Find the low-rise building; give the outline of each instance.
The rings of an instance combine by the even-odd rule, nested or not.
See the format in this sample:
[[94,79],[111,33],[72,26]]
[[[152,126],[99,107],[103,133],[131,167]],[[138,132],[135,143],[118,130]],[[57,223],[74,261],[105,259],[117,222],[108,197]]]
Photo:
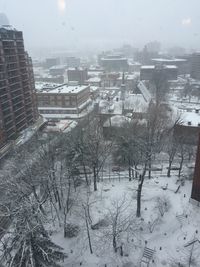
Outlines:
[[77,81],[79,85],[83,85],[88,78],[88,74],[87,69],[77,68],[69,68],[67,71],[68,81]]
[[127,58],[124,57],[120,55],[106,55],[100,59],[100,63],[103,68],[107,71],[123,71],[121,72],[128,71],[129,66]]
[[97,77],[92,77],[88,79],[85,83],[87,83],[89,85],[94,86],[101,87],[101,78]]
[[200,132],[200,110],[198,109],[189,109],[185,110],[181,110],[180,117],[181,115],[181,123],[176,125],[174,129],[174,135],[178,141],[179,141],[184,144],[187,144],[196,145],[198,141],[198,139]]
[[182,58],[172,58],[170,59],[166,58],[153,58],[152,60],[152,64],[159,65],[159,64],[161,65],[172,66],[176,66],[178,69],[178,73],[180,74],[184,74],[188,73],[189,69],[188,64],[189,64],[188,59]]
[[191,76],[192,78],[200,80],[200,52],[196,53],[195,52],[192,56],[191,61]]
[[44,64],[47,69],[48,67],[48,69],[59,64],[60,64],[60,62],[59,58],[52,57],[54,58],[48,58],[45,60],[45,64]]
[[67,65],[68,68],[78,68],[80,65],[80,58],[75,57],[71,56],[67,57],[64,59],[64,61]]
[[64,65],[60,65],[56,66],[52,66],[49,70],[49,74],[53,76],[63,76],[65,72],[66,68],[66,66]]
[[48,119],[77,118],[81,117],[91,102],[90,95],[90,86],[70,85],[65,84],[52,89],[37,91],[37,96],[38,108],[41,115]]
[[157,68],[162,69],[163,73],[165,76],[167,80],[176,80],[178,75],[178,70],[177,66],[173,65],[158,65],[160,66],[154,65],[145,65],[147,66],[142,66],[140,70],[140,80],[153,80],[154,74],[156,72]]

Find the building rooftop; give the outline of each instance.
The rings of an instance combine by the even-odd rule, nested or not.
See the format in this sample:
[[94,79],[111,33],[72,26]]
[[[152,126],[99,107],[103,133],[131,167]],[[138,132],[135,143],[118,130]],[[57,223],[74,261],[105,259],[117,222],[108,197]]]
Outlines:
[[59,69],[66,69],[67,68],[66,65],[54,65],[56,66],[52,66],[50,69],[50,70]]
[[95,83],[101,82],[101,78],[97,77],[92,77],[90,78],[86,81],[90,83],[91,82],[97,82]]
[[[154,69],[157,67],[154,65],[145,65],[140,67],[142,68],[140,69]],[[162,66],[166,69],[177,69],[177,66],[175,65],[164,65]]]
[[164,67],[168,69],[177,69],[177,66],[175,65],[165,65]]
[[45,91],[50,90],[51,90],[55,88],[60,86],[61,85],[57,83],[53,83],[39,82],[35,82],[35,86],[36,90],[40,91],[47,90]]
[[155,69],[155,65],[143,65],[145,66],[141,66],[141,69]]
[[159,58],[156,58],[152,59],[152,61],[161,62],[167,62],[169,63],[178,62],[176,63],[181,62],[185,62],[188,60],[184,59],[179,59],[175,58],[173,59]]
[[123,58],[117,57],[112,57],[110,58],[101,58],[101,60],[106,61],[117,61],[122,60],[127,61],[127,58],[121,57]]
[[181,112],[182,125],[188,126],[199,127],[200,123],[200,115],[199,113],[191,112],[183,112],[182,114]]
[[90,87],[88,86],[82,86],[78,85],[74,86],[66,84],[65,84],[61,86],[59,86],[51,90],[43,90],[39,93],[57,94],[66,94],[71,93],[76,94]]
[[2,30],[13,31],[17,31],[13,26],[9,25],[1,25],[0,28],[0,30],[4,29]]
[[65,132],[69,131],[73,128],[76,127],[77,123],[76,121],[70,120],[59,120],[57,121],[52,121],[52,122],[50,121],[48,122],[46,127],[44,131],[47,132]]

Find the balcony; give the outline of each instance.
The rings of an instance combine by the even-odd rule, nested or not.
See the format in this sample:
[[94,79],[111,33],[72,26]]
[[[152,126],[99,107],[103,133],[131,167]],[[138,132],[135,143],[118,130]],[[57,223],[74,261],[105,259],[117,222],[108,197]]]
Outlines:
[[9,105],[8,101],[9,103],[9,99],[7,98],[4,99],[0,98],[0,101],[3,106],[5,103],[8,103]]

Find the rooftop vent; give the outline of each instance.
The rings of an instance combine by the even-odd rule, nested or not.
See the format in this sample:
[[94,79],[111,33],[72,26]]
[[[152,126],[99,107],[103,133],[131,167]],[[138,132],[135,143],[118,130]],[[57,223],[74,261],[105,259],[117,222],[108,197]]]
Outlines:
[[191,124],[191,121],[188,121],[188,125],[191,126],[192,122]]

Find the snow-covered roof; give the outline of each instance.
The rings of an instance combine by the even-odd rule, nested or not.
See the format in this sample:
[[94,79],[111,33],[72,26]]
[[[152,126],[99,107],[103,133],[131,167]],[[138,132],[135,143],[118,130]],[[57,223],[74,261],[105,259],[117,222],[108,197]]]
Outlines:
[[93,77],[98,77],[103,74],[103,71],[88,71],[88,76]]
[[195,127],[194,126],[198,127],[200,124],[200,115],[199,113],[191,112],[183,112],[185,113],[181,113],[181,120],[182,118],[183,125],[191,126]]
[[113,57],[109,58],[101,58],[101,60],[106,61],[119,61],[124,60],[122,61],[127,61],[127,58],[116,57]]
[[134,111],[132,112],[141,113],[145,113],[148,107],[148,102],[145,100],[143,95],[141,94],[130,94],[128,98],[126,98],[124,106],[126,110],[127,109]]
[[[142,69],[154,69],[157,67],[154,65],[145,65],[140,68]],[[166,69],[177,69],[177,66],[175,65],[164,65],[163,67]]]
[[89,86],[81,86],[79,85],[75,86],[64,84],[64,85],[57,87],[56,88],[49,91],[48,90],[44,90],[41,92],[40,93],[57,94],[66,94],[70,93],[75,94],[79,93],[84,90],[88,88],[89,90]]
[[[133,74],[129,74],[125,75],[125,80],[134,80],[137,76],[135,73]],[[122,80],[122,76],[121,75],[118,79],[117,77],[117,80]]]
[[165,65],[164,67],[168,69],[177,69],[177,66],[175,65]]
[[188,60],[184,59],[179,59],[175,58],[173,59],[159,58],[156,58],[152,59],[152,61],[161,62],[169,62],[167,63],[178,62],[176,63],[181,62],[185,62]]
[[60,86],[61,85],[57,83],[53,83],[39,82],[35,82],[35,86],[36,90],[50,90]]
[[123,126],[123,124],[131,121],[131,119],[125,116],[121,115],[116,115],[110,118],[105,122],[103,126],[106,127],[110,127],[110,126],[114,127],[118,127]]
[[145,66],[141,66],[141,69],[155,69],[155,65],[143,65]]
[[101,78],[97,77],[94,77],[90,78],[86,81],[90,83],[91,82],[97,82],[95,83],[101,82]]
[[140,81],[137,86],[143,96],[145,101],[149,103],[150,102],[152,98],[150,93],[148,89],[146,88],[145,84],[141,81]]
[[99,88],[98,86],[90,86],[90,91],[92,92],[94,92],[100,89]]
[[76,127],[77,123],[76,121],[70,120],[60,120],[58,121],[48,122],[47,126],[45,130],[45,131],[56,132],[64,132],[69,131],[73,128]]
[[66,65],[54,65],[56,66],[52,66],[50,69],[50,70],[59,69],[59,70],[62,69],[66,69],[67,68]]
[[3,29],[9,31],[17,31],[13,26],[9,25],[2,25],[1,24],[0,29]]
[[77,68],[69,67],[71,68],[67,68],[67,70],[72,71],[80,71],[87,70],[81,67]]

